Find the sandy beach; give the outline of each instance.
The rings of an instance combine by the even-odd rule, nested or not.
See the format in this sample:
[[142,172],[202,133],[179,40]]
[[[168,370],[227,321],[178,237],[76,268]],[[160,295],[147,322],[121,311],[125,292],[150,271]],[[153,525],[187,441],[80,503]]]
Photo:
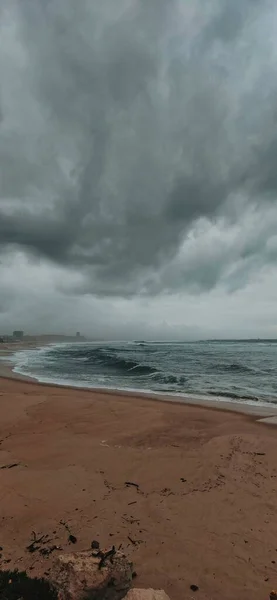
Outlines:
[[[207,407],[161,402],[141,397],[40,385],[35,382],[4,378],[11,375],[9,367],[1,366],[0,385],[0,430],[1,568],[24,568],[34,575],[47,573],[57,549],[47,557],[38,551],[31,553],[26,548],[33,541],[32,533],[50,536],[46,546],[56,545],[64,550],[88,548],[93,539],[98,539],[102,547],[121,546],[134,563],[137,587],[163,588],[173,600],[189,598],[254,600],[267,597],[270,589],[277,587],[277,531],[276,508],[277,474],[277,428],[258,421],[258,415],[243,414]],[[68,531],[63,523],[78,540],[74,546],[68,542]],[[191,583],[200,587],[197,593],[190,592]],[[126,485],[128,481],[138,486]]]

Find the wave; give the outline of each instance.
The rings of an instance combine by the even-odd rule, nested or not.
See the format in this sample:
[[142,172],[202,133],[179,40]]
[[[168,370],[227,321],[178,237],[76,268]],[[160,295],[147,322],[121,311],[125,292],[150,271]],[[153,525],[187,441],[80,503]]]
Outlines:
[[237,363],[233,363],[226,369],[232,372],[244,372],[242,373],[249,372],[253,373],[253,369],[245,365],[239,364]]
[[261,398],[253,395],[247,394],[242,394],[233,392],[221,391],[222,390],[216,391],[212,391],[210,390],[206,392],[209,395],[217,397],[229,398],[235,400],[242,400],[253,401],[257,402],[261,400]]
[[177,375],[169,374],[168,375],[160,373],[156,373],[152,378],[152,381],[154,381],[158,383],[169,385],[173,385],[174,384],[177,386],[184,385],[188,381],[186,377],[181,375]]
[[[144,364],[137,361],[119,356],[116,349],[109,348],[108,350],[102,347],[98,347],[96,348],[85,348],[73,349],[70,352],[70,359],[74,361],[81,361],[96,366],[100,366],[105,370],[115,371],[125,375],[150,375],[158,372],[157,369],[147,364]],[[67,352],[67,359],[68,357],[68,350]]]
[[219,364],[221,363],[212,365],[211,369],[218,372],[219,373],[248,373],[255,374],[255,370],[245,365],[237,363],[227,364]]

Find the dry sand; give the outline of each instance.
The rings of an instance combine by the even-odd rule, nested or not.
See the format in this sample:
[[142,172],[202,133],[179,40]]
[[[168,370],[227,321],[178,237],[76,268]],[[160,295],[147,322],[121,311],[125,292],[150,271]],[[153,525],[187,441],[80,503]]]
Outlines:
[[[0,544],[3,548],[0,564],[2,568],[27,568],[33,575],[47,573],[56,550],[47,559],[38,552],[30,553],[25,549],[32,540],[32,530],[39,535],[48,534],[52,540],[45,547],[55,544],[67,550],[88,548],[93,539],[98,539],[103,547],[122,545],[137,571],[136,587],[163,588],[173,600],[184,600],[188,598],[258,600],[267,598],[271,589],[277,586],[277,428],[257,421],[257,416],[218,410],[212,408],[162,402],[138,397],[42,385],[33,382],[14,380],[1,377],[0,382]],[[60,521],[66,522],[78,541],[74,547],[68,543],[68,533]],[[197,593],[190,591],[191,583],[200,586]],[[126,481],[137,483],[139,488],[125,486]],[[1,374],[9,375],[8,368],[1,367]]]

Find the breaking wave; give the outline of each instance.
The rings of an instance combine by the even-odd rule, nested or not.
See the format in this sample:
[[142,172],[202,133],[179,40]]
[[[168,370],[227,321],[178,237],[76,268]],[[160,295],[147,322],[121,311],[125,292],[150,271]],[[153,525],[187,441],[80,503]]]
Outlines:
[[260,398],[254,395],[252,395],[248,394],[248,395],[237,393],[231,391],[227,392],[221,391],[220,393],[215,391],[210,390],[209,389],[208,394],[209,395],[217,397],[220,395],[223,398],[231,399],[238,401],[244,400],[246,401],[250,401],[254,403],[259,401],[261,399]]
[[125,374],[140,375],[147,375],[156,373],[158,370],[146,364],[141,363],[131,359],[127,359],[119,356],[116,350],[106,349],[99,347],[94,349],[89,348],[74,350],[71,355],[71,358],[81,360],[93,365],[100,365],[105,369],[117,371]]

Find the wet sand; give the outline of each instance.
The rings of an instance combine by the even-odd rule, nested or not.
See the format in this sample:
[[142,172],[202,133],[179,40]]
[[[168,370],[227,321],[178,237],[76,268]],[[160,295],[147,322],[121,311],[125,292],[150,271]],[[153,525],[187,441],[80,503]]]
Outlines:
[[[102,547],[120,544],[130,558],[138,575],[135,582],[136,587],[162,587],[175,600],[190,598],[256,600],[268,597],[270,589],[277,587],[277,529],[276,506],[277,478],[277,428],[258,421],[258,415],[242,414],[208,407],[157,401],[141,397],[41,385],[34,382],[2,377],[0,381],[0,482],[1,522],[0,545],[3,549],[0,564],[2,568],[27,568],[33,575],[46,573],[57,550],[47,558],[38,551],[31,553],[25,549],[32,541],[32,530],[39,536],[46,534],[51,538],[41,549],[56,545],[67,551],[88,548],[93,539],[98,539]],[[65,522],[78,541],[74,546],[68,542],[68,533],[61,521]],[[1,365],[1,375],[10,375],[9,367]],[[200,586],[197,594],[190,591],[191,583]],[[139,487],[125,485],[126,480],[136,483]]]

